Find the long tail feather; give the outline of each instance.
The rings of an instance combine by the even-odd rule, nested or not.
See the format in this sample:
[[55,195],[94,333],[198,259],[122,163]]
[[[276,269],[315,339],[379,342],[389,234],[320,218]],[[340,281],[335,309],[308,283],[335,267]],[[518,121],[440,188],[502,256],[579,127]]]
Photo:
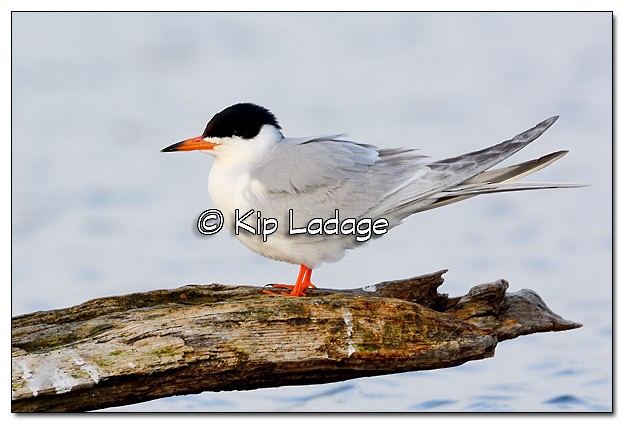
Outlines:
[[537,159],[498,169],[488,170],[468,179],[459,185],[435,195],[438,199],[433,203],[419,210],[419,212],[443,206],[470,198],[480,194],[496,193],[527,190],[561,188],[574,188],[586,186],[586,184],[572,183],[513,183],[517,180],[544,168],[565,155],[569,151],[559,151],[544,156]]
[[463,182],[462,185],[467,184],[494,182],[501,182],[505,181],[509,182],[517,180],[544,168],[567,154],[569,151],[559,151],[540,157],[540,158],[503,168],[485,171]]

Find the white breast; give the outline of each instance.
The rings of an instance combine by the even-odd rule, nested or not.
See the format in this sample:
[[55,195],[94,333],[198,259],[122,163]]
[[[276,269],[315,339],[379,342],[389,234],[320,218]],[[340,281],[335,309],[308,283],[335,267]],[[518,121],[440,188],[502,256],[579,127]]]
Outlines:
[[[344,255],[344,241],[328,241],[317,243],[286,234],[288,223],[282,218],[288,215],[289,206],[272,197],[257,180],[250,178],[251,171],[262,164],[282,137],[277,129],[265,126],[254,140],[235,139],[216,147],[214,153],[215,159],[208,180],[208,189],[213,205],[223,213],[226,227],[234,234],[235,210],[239,209],[239,217],[251,209],[263,212],[263,217],[280,219],[279,231],[263,241],[261,236],[254,236],[243,230],[235,237],[254,252],[266,257],[295,264],[304,264],[311,268],[317,267],[323,262],[340,260]],[[244,222],[250,223],[254,222],[255,214]]]
[[249,209],[258,207],[256,199],[264,195],[262,186],[251,179],[250,174],[251,170],[258,166],[274,147],[278,140],[282,137],[278,130],[270,126],[264,126],[258,135],[253,141],[240,139],[229,140],[227,144],[222,144],[214,149],[215,160],[208,179],[208,189],[210,197],[215,207],[223,213],[228,228],[232,228],[235,209],[239,209],[243,215]]

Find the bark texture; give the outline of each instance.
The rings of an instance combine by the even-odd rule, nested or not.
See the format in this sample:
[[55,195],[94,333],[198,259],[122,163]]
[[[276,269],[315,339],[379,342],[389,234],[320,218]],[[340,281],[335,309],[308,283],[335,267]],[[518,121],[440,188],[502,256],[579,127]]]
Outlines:
[[457,366],[464,362],[493,356],[497,342],[532,333],[573,329],[582,325],[564,319],[552,312],[535,292],[525,289],[515,293],[506,293],[509,284],[503,280],[476,286],[465,296],[454,298],[438,293],[444,270],[432,274],[350,290],[311,289],[306,299],[263,295],[262,288],[246,286],[198,285],[97,299],[73,307],[18,316],[12,319],[12,411],[83,411],[134,403],[163,397],[207,391],[244,390],[257,388],[330,382],[366,376]]

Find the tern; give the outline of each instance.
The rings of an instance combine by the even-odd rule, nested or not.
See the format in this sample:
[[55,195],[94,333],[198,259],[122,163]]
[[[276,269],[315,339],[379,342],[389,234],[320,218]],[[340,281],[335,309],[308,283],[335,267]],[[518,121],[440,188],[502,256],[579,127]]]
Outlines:
[[[202,135],[179,142],[165,148],[161,152],[188,151],[197,150],[215,156],[208,180],[208,192],[213,204],[223,215],[226,226],[245,246],[265,257],[301,266],[295,285],[275,284],[271,287],[291,290],[286,296],[304,296],[307,289],[316,287],[311,283],[312,270],[322,263],[339,261],[348,249],[359,247],[362,243],[353,230],[364,220],[381,221],[386,231],[400,224],[410,215],[467,199],[480,194],[537,189],[577,187],[581,184],[515,182],[517,180],[543,168],[565,155],[568,151],[558,151],[527,162],[496,169],[490,168],[517,152],[542,135],[559,118],[555,115],[511,139],[486,148],[443,160],[431,161],[412,148],[382,148],[341,139],[345,134],[297,138],[284,137],[281,126],[273,113],[261,106],[250,103],[240,103],[228,107],[215,115],[208,123]],[[262,216],[272,218],[276,224],[271,235],[242,231],[236,218],[249,211],[247,224]],[[335,222],[320,229],[334,217]],[[347,218],[352,220],[349,225],[342,225]],[[369,238],[379,237],[378,232]],[[338,223],[338,216],[345,219]]]

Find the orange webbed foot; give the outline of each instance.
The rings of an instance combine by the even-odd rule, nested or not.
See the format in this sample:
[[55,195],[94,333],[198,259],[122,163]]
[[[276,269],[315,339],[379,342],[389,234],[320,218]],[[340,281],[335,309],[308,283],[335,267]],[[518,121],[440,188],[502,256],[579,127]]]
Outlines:
[[285,289],[292,290],[290,293],[275,293],[269,290],[263,290],[263,293],[271,295],[279,295],[295,297],[306,297],[305,291],[310,288],[317,289],[310,281],[312,270],[304,265],[301,265],[297,281],[295,285],[279,284],[272,284],[271,288]]

